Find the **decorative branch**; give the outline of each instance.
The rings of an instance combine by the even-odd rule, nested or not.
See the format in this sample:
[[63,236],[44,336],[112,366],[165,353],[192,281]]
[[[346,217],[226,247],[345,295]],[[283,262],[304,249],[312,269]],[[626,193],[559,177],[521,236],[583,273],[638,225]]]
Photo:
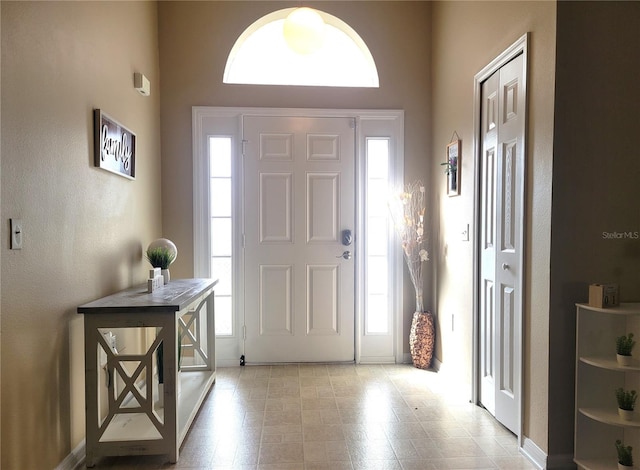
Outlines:
[[398,235],[400,239],[405,259],[416,294],[416,311],[424,312],[423,295],[423,285],[422,264],[429,259],[427,250],[423,247],[425,240],[424,225],[425,209],[425,186],[418,180],[406,186],[404,191],[399,192],[389,202],[389,209]]

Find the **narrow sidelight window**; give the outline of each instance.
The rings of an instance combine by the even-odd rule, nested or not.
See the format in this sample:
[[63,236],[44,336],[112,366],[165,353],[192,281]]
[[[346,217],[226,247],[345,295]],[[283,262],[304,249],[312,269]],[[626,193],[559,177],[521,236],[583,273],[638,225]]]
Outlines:
[[209,137],[210,194],[210,212],[211,253],[210,276],[219,279],[215,294],[215,328],[217,336],[229,336],[233,335],[232,281],[233,277],[232,260],[233,253],[232,214],[232,139],[228,137]]
[[388,138],[367,138],[366,143],[366,185],[365,248],[366,252],[365,259],[366,284],[365,305],[365,334],[385,334],[389,333],[391,318],[389,304],[389,238],[390,223],[387,199],[389,180],[389,160],[390,144]]

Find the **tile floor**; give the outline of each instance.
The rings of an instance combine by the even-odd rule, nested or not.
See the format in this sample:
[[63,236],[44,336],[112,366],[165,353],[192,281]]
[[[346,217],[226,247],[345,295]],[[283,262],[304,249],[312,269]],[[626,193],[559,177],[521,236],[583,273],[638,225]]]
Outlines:
[[517,452],[516,438],[482,409],[472,405],[442,384],[440,374],[420,370],[408,365],[302,365],[252,366],[218,369],[218,378],[183,444],[178,464],[169,464],[164,456],[103,458],[95,469],[220,469],[275,470],[480,469],[536,470],[535,466]]

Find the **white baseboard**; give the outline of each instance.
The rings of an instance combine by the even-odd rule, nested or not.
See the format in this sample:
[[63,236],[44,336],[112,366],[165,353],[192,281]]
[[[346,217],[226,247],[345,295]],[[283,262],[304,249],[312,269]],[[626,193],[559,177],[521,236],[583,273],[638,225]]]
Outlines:
[[532,462],[538,469],[542,470],[547,468],[547,456],[545,452],[541,449],[530,439],[525,437],[523,445],[520,449],[520,452]]
[[71,451],[71,452],[54,470],[74,470],[82,468],[84,466],[86,454],[86,443],[84,438],[77,447]]
[[238,358],[228,359],[220,359],[218,358],[216,362],[216,367],[239,367],[240,363]]
[[395,356],[360,356],[358,364],[368,365],[385,364],[395,364]]
[[[395,359],[393,356],[385,357],[374,356],[376,357],[361,356],[359,363],[362,364],[391,364],[395,363]],[[218,367],[235,367],[239,366],[239,359],[235,358],[222,358],[218,357],[216,362]],[[412,358],[410,353],[403,353],[402,360],[402,364],[412,364]],[[432,369],[439,372],[442,363],[434,357],[432,365]]]
[[532,462],[535,466],[541,470],[575,470],[577,465],[573,462],[573,454],[548,455],[537,446],[532,440],[525,438],[523,446],[519,451]]

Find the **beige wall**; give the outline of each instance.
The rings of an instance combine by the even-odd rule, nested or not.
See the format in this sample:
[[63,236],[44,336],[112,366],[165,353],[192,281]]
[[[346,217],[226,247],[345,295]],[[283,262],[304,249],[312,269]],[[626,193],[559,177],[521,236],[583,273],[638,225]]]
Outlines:
[[[469,243],[461,241],[460,234],[465,224],[473,225],[475,172],[476,166],[473,157],[473,87],[475,75],[526,32],[531,32],[528,90],[529,94],[527,159],[526,236],[526,283],[524,323],[524,434],[543,450],[547,450],[547,435],[549,284],[548,276],[551,222],[550,218],[551,196],[556,2],[500,2],[434,2],[433,7],[433,57],[432,61],[433,129],[431,172],[433,207],[440,225],[434,228],[434,241],[440,248],[433,258],[437,273],[438,357],[442,360],[443,370],[471,388],[472,373],[473,285],[473,245],[476,240],[472,231]],[[445,149],[455,130],[462,141],[461,196],[450,198],[445,195],[445,177],[440,163],[444,161]]]
[[[367,44],[376,62],[380,79],[380,88],[372,89],[222,85],[222,77],[228,54],[238,36],[254,21],[275,10],[297,5],[293,3],[264,1],[252,2],[159,2],[159,13],[162,89],[163,209],[163,233],[177,244],[180,253],[171,273],[181,277],[193,275],[192,180],[191,107],[195,105],[225,106],[332,108],[405,109],[405,173],[407,177],[427,179],[430,146],[430,38],[429,29],[431,4],[426,2],[319,2],[314,6],[344,20],[358,32]],[[405,330],[408,331],[413,305],[408,303],[405,307]],[[433,308],[433,297],[429,291],[425,292],[426,307]]]
[[[182,277],[193,274],[191,166],[191,105],[292,107],[399,108],[406,110],[406,178],[417,175],[431,182],[432,237],[430,244],[433,262],[428,268],[426,306],[439,314],[438,358],[470,388],[472,356],[472,243],[460,243],[458,236],[462,223],[473,223],[473,161],[464,159],[462,196],[453,199],[445,198],[441,163],[445,146],[455,129],[463,140],[463,155],[472,155],[473,77],[480,69],[527,31],[532,31],[530,82],[527,218],[527,282],[525,322],[525,434],[546,451],[547,442],[548,277],[550,230],[552,140],[555,40],[555,2],[322,2],[316,6],[343,19],[361,34],[375,58],[380,75],[381,89],[363,90],[221,85],[227,54],[239,34],[254,20],[275,9],[292,5],[272,2],[162,2],[159,7],[160,27],[161,71],[163,83],[162,108],[163,184],[163,233],[178,244],[181,254],[173,270]],[[450,331],[451,313],[456,315],[456,331]],[[408,324],[411,305],[405,306],[405,329]],[[429,130],[433,119],[433,142]]]
[[[559,15],[559,86],[564,94],[554,104],[562,122],[556,126],[554,177],[554,263],[550,250],[556,20],[556,2],[318,2],[315,6],[343,19],[362,35],[377,62],[381,85],[379,89],[333,89],[222,85],[221,79],[228,53],[235,39],[252,21],[275,9],[298,5],[293,2],[256,1],[252,2],[4,2],[0,3],[2,63],[0,101],[2,105],[0,187],[2,222],[1,274],[1,466],[7,469],[54,467],[84,438],[84,391],[81,318],[74,313],[77,305],[143,280],[147,276],[141,249],[160,234],[175,241],[181,254],[172,270],[176,278],[193,274],[191,109],[193,105],[405,109],[406,178],[421,177],[430,183],[431,261],[427,274],[426,307],[435,311],[439,319],[437,358],[462,382],[471,382],[472,244],[459,241],[460,226],[473,223],[473,76],[525,32],[531,31],[529,90],[526,307],[525,316],[525,435],[550,454],[571,453],[572,359],[549,367],[549,358],[568,353],[573,359],[573,302],[581,299],[585,283],[603,278],[621,282],[623,300],[638,300],[637,242],[604,242],[596,235],[605,230],[638,230],[637,192],[638,160],[633,153],[638,121],[628,103],[637,103],[637,54],[632,62],[616,52],[634,40],[640,3],[632,2],[604,11],[599,3],[562,2]],[[132,182],[92,167],[92,108],[100,107],[135,131],[138,137],[137,180]],[[462,196],[444,197],[445,179],[439,164],[454,130],[463,140]],[[25,248],[21,251],[8,250],[8,218],[21,217],[25,225]],[[622,37],[617,27],[590,43],[594,18],[607,18],[610,26],[618,18],[636,18],[635,23],[622,22]],[[593,224],[584,207],[608,208],[613,201],[630,201],[601,224]],[[152,96],[144,99],[132,89],[132,72],[143,71],[151,80]],[[601,155],[614,155],[625,169],[601,182]],[[623,65],[632,72],[596,77],[607,85],[596,87],[579,78]],[[586,252],[612,257],[597,268],[582,259]],[[584,99],[606,91],[602,101]],[[603,119],[580,121],[587,115],[601,115]],[[558,396],[549,394],[549,387],[562,387]],[[405,329],[413,306],[405,307]],[[615,93],[616,88],[625,90],[626,101]],[[583,243],[573,243],[586,233],[591,236]],[[609,99],[617,106],[598,107]],[[578,50],[581,63],[570,62]],[[33,453],[33,442],[39,443],[39,454]],[[451,315],[455,315],[455,330],[451,332]],[[553,278],[549,294],[549,265]],[[595,50],[596,62],[587,60]]]
[[551,260],[550,350],[549,381],[549,455],[571,455],[573,447],[574,405],[575,303],[588,301],[588,284],[594,282],[615,282],[619,284],[621,301],[640,301],[640,240],[635,238],[604,238],[602,232],[640,232],[640,160],[638,152],[640,89],[637,84],[640,73],[640,56],[637,52],[640,24],[640,2],[564,2],[558,3],[558,22],[553,185],[553,230]]
[[[1,97],[2,103],[1,194],[2,206],[1,291],[2,365],[1,467],[8,470],[55,468],[84,437],[84,382],[82,317],[75,313],[77,305],[145,280],[147,265],[142,259],[142,248],[161,234],[159,81],[157,31],[157,4],[150,2],[2,2],[2,58]],[[100,108],[138,134],[137,180],[132,181],[93,167],[93,161],[92,108]],[[24,248],[20,251],[9,251],[9,217],[24,219]],[[143,71],[151,81],[152,97],[142,97],[133,88],[133,71]]]

